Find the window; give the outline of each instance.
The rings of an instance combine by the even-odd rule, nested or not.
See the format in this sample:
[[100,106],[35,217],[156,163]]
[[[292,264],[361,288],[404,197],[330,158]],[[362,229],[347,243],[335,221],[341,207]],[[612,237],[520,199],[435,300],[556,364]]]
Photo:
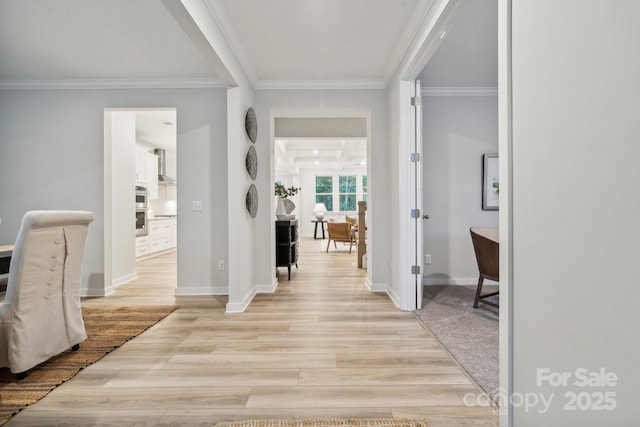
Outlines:
[[356,211],[356,197],[357,199],[356,190],[356,175],[351,175],[347,176],[339,176],[339,211]]
[[363,175],[362,178],[362,200],[366,203],[368,203],[367,197],[368,189],[367,191],[368,185],[367,175]]
[[329,212],[333,210],[333,176],[316,176],[315,181],[316,203],[323,203]]

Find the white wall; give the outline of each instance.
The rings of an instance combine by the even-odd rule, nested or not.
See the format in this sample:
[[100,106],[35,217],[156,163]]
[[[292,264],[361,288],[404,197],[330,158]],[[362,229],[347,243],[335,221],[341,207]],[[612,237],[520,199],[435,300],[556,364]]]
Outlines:
[[[513,426],[638,426],[638,385],[640,381],[640,335],[637,330],[640,320],[638,279],[640,275],[640,154],[638,108],[640,65],[640,1],[620,1],[615,3],[568,0],[561,2],[539,2],[512,0],[512,154],[513,190],[512,209],[513,269],[512,273],[513,327],[511,333],[513,349],[513,391],[518,394],[536,393],[554,397],[550,409],[544,413],[518,406],[513,408]],[[612,410],[568,410],[563,407],[570,401],[565,393],[584,393],[583,403],[598,402],[598,393],[615,392],[616,407]],[[599,373],[601,369],[617,374],[616,386],[576,386],[575,370],[580,368]],[[546,381],[538,385],[537,369],[570,373],[567,386],[552,387]]]
[[[83,294],[92,295],[104,294],[104,150],[104,109],[112,108],[176,107],[178,115],[178,218],[180,233],[178,252],[178,293],[211,293],[217,288],[227,289],[226,271],[213,270],[211,260],[227,256],[227,238],[226,182],[227,176],[226,143],[226,91],[219,89],[151,89],[139,90],[0,90],[0,211],[0,241],[14,241],[24,211],[32,209],[85,209],[94,212],[96,218],[89,230],[82,284]],[[201,212],[191,212],[191,200],[202,200],[206,209]],[[213,196],[216,209],[210,209]]]
[[[227,154],[228,170],[228,248],[229,300],[226,307],[227,312],[242,312],[255,296],[259,282],[255,273],[258,257],[265,258],[267,252],[255,253],[256,241],[260,228],[257,223],[257,219],[252,218],[246,207],[246,195],[252,182],[257,185],[258,181],[267,180],[267,173],[262,169],[268,162],[261,162],[258,154],[258,174],[255,183],[246,170],[245,163],[246,156],[249,146],[253,144],[247,135],[245,129],[245,118],[247,110],[254,104],[254,91],[247,82],[237,87],[229,89],[227,97],[228,119],[228,150]],[[263,193],[259,193],[258,211],[264,211],[269,205],[270,197]]]
[[475,226],[485,226],[498,227],[498,211],[482,211],[482,154],[498,152],[498,117],[497,96],[424,96],[422,100],[423,112],[423,156],[424,160],[423,187],[423,211],[431,217],[424,224],[424,253],[432,256],[432,264],[424,266],[423,283],[427,285],[436,284],[477,284],[478,271],[468,228]]
[[[110,190],[105,189],[105,194],[111,201],[112,208],[110,213],[105,213],[105,227],[109,226],[106,218],[111,214],[111,242],[106,242],[105,254],[110,243],[111,249],[111,280],[106,280],[107,292],[112,291],[112,287],[136,278],[135,248],[135,218],[133,214],[135,210],[134,194],[135,172],[135,136],[136,126],[135,111],[106,111],[105,115],[105,150],[110,149],[110,154],[105,152],[105,167],[110,168],[110,173],[105,169],[105,180],[111,180]],[[105,275],[109,276],[109,262],[105,261]],[[110,140],[106,135],[107,130],[110,130]],[[108,162],[107,156],[111,157]]]
[[[369,194],[368,214],[369,238],[368,279],[372,288],[378,290],[386,289],[390,280],[391,258],[392,248],[389,244],[391,236],[390,232],[387,142],[387,120],[385,92],[380,90],[260,90],[256,92],[256,110],[258,121],[258,140],[255,145],[259,158],[259,183],[258,190],[261,196],[267,194],[271,202],[271,208],[258,211],[258,225],[261,230],[271,230],[270,233],[259,233],[257,249],[263,253],[272,253],[272,259],[254,259],[257,265],[258,283],[271,282],[275,277],[274,230],[275,207],[273,193],[273,186],[275,175],[273,160],[273,141],[272,118],[280,116],[295,117],[368,117],[368,122],[370,138],[367,155]],[[261,170],[271,172],[262,180]],[[298,264],[303,265],[303,260]]]

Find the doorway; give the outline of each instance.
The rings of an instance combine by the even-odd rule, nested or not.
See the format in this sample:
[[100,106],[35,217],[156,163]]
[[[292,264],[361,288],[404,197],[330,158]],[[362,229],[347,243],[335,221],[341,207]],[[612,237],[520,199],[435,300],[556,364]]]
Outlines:
[[[329,247],[328,222],[358,221],[358,202],[363,201],[367,204],[369,196],[369,164],[367,160],[368,148],[368,117],[343,116],[330,117],[330,113],[324,112],[320,118],[311,113],[301,117],[299,111],[278,114],[273,120],[273,158],[274,182],[287,188],[292,187],[302,189],[290,199],[297,205],[295,215],[299,221],[299,233],[302,238],[306,239],[304,243],[318,252],[335,251],[344,251],[346,256],[353,258],[354,268],[358,268],[358,252],[356,246],[348,253],[351,245],[338,243]],[[367,242],[359,242],[363,249]]]
[[[124,285],[137,278],[137,271],[140,261],[175,252],[177,247],[177,183],[175,179],[177,166],[177,114],[175,108],[145,108],[141,109],[105,109],[104,115],[105,131],[104,147],[105,159],[105,270],[104,296],[113,293],[116,288]],[[176,276],[176,254],[163,258],[163,263],[174,263],[165,267]],[[170,283],[178,282],[175,277]],[[171,292],[175,292],[175,283]]]

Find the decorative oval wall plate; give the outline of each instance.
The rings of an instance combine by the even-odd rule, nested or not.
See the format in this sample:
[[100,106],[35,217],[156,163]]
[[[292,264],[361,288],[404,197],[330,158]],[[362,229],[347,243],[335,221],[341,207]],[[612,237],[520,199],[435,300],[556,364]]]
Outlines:
[[247,111],[245,119],[245,129],[248,136],[251,141],[255,144],[257,137],[257,120],[255,112],[251,106]]
[[248,191],[246,195],[246,207],[250,214],[252,218],[256,218],[258,207],[258,195],[257,190],[254,184],[251,184]]
[[257,171],[258,167],[257,162],[257,154],[255,149],[253,145],[250,146],[246,156],[246,169],[252,179],[255,180],[257,176]]

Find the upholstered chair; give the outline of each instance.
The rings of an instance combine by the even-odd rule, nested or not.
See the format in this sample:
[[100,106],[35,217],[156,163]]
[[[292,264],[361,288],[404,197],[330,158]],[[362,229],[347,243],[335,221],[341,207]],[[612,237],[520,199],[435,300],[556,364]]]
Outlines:
[[29,211],[24,216],[15,243],[10,266],[6,294],[0,306],[0,367],[7,367],[20,378],[26,376],[26,371],[43,362],[73,347],[77,349],[78,344],[87,338],[81,311],[80,296],[81,274],[88,228],[94,217],[90,211]]

